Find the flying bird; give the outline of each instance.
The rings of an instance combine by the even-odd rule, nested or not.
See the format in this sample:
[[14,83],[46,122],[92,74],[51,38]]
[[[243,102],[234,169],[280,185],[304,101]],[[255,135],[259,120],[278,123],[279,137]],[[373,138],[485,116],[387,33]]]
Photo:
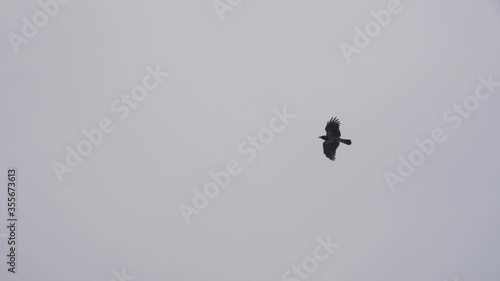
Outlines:
[[318,137],[324,140],[323,145],[323,152],[327,158],[333,161],[337,158],[335,158],[336,151],[341,142],[345,144],[351,145],[352,141],[348,139],[344,139],[340,138],[341,134],[339,127],[341,122],[335,117],[335,118],[332,117],[327,123],[325,129],[326,135]]

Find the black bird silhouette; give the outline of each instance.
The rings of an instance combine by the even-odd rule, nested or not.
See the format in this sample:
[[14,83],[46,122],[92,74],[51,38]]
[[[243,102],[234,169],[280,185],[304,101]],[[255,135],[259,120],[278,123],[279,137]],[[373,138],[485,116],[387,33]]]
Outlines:
[[335,158],[336,151],[340,143],[341,142],[348,145],[351,145],[352,141],[348,139],[344,139],[340,138],[341,134],[339,127],[341,122],[335,117],[335,118],[332,117],[325,127],[326,135],[318,137],[324,140],[323,145],[323,151],[327,158],[333,161],[337,158]]

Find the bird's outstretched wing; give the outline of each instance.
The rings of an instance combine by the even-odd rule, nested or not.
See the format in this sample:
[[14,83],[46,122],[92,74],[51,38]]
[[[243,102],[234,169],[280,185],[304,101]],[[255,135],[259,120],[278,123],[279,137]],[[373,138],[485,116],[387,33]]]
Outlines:
[[326,140],[323,144],[323,151],[326,157],[333,161],[335,160],[336,149],[337,149],[340,143],[338,141],[332,142],[326,142]]
[[339,131],[340,122],[336,117],[334,118],[332,117],[327,123],[325,130],[327,134],[327,136],[330,135],[337,136],[335,137],[340,137],[341,135],[340,129]]

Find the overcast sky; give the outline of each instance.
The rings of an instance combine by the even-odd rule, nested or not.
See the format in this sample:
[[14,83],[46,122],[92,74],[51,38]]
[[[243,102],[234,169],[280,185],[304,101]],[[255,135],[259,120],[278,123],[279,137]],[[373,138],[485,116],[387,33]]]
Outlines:
[[[0,223],[0,280],[87,281],[176,280],[189,281],[302,281],[423,281],[498,281],[500,277],[500,182],[498,173],[500,132],[500,2],[491,0],[465,1],[414,1],[406,0],[346,1],[248,0],[144,1],[14,1],[0,0],[1,158]],[[8,272],[7,185],[7,168],[16,167],[16,274]],[[340,145],[334,163],[324,156],[320,137],[329,118],[339,117],[343,137],[352,139],[352,146]]]

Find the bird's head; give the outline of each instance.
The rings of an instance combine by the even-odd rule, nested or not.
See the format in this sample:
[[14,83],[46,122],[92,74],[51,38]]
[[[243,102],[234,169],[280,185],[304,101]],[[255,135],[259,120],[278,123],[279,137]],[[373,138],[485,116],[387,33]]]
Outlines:
[[326,141],[327,140],[327,136],[321,136],[318,138],[325,140]]

